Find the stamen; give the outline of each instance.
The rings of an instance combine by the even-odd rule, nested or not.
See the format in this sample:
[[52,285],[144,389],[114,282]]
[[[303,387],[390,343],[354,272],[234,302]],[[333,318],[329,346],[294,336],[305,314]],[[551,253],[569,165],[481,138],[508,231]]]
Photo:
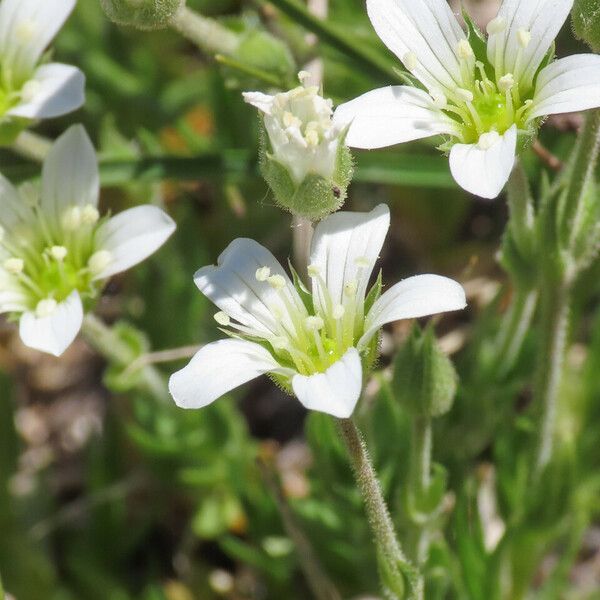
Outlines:
[[256,270],[255,276],[257,281],[263,282],[267,281],[271,274],[271,271],[269,267],[265,266],[262,267]]
[[88,267],[93,274],[97,275],[106,269],[111,262],[113,258],[112,254],[106,250],[101,250],[94,253],[90,258],[88,262]]
[[498,82],[498,86],[501,92],[506,92],[512,89],[515,84],[515,80],[513,74],[509,73],[501,77]]
[[315,278],[320,276],[321,272],[321,270],[319,266],[314,264],[312,264],[308,266],[307,270],[308,274],[311,278]]
[[3,266],[6,271],[11,274],[19,274],[23,272],[24,267],[24,263],[23,259],[15,257],[11,257],[4,261]]
[[355,281],[351,281],[344,284],[344,294],[345,296],[350,298],[355,296],[357,292],[358,287],[356,282]]
[[463,88],[456,88],[455,92],[460,100],[464,102],[469,103],[473,101],[474,97],[473,93],[469,90],[467,90]]
[[506,21],[503,16],[498,16],[491,20],[488,24],[486,28],[488,35],[493,35],[498,34],[502,32],[506,29]]
[[276,274],[277,275],[272,275],[267,278],[267,281],[272,288],[276,290],[283,290],[286,286],[286,282],[284,277],[280,275]]
[[498,142],[502,137],[495,131],[491,131],[481,135],[478,142],[478,146],[480,149],[485,151],[488,150]]
[[473,57],[474,55],[473,49],[467,39],[463,39],[458,42],[457,47],[457,54],[459,58],[465,60]]
[[217,323],[223,326],[228,326],[231,324],[231,320],[229,316],[225,313],[222,311],[218,311],[220,312],[215,313],[213,317]]
[[319,316],[310,316],[305,319],[305,325],[308,330],[313,331],[317,331],[321,330],[324,326],[324,320]]
[[87,225],[92,225],[96,223],[99,219],[100,215],[98,210],[95,206],[91,205],[86,205],[83,209],[81,215],[82,222]]
[[407,69],[410,71],[414,71],[418,66],[418,58],[414,52],[408,52],[403,56],[402,61]]
[[517,32],[517,39],[520,45],[524,50],[528,47],[531,41],[532,35],[530,31],[523,29],[519,29]]
[[434,106],[439,109],[446,109],[448,101],[446,97],[441,91],[437,90],[433,90],[429,93],[433,101]]
[[39,318],[43,318],[51,316],[55,311],[58,305],[58,303],[52,298],[48,298],[40,301],[38,303],[35,310],[36,314]]
[[310,72],[306,71],[307,70],[303,70],[298,73],[298,80],[299,80],[301,84],[305,85],[308,80],[310,80],[311,76]]
[[51,257],[57,261],[62,262],[66,257],[69,251],[63,246],[52,246],[48,251]]
[[66,210],[63,214],[62,220],[62,224],[65,230],[70,231],[74,231],[78,229],[81,225],[82,220],[81,209],[77,206],[72,206]]
[[38,81],[30,80],[22,86],[20,97],[25,102],[29,102],[37,96],[41,89],[41,85]]
[[305,136],[306,141],[309,146],[313,146],[314,147],[318,146],[319,142],[319,136],[316,130],[312,129],[306,131]]
[[344,306],[340,304],[338,304],[333,308],[332,315],[335,320],[337,320],[342,319],[346,311]]
[[285,111],[283,115],[283,123],[286,128],[295,127],[300,127],[302,123],[300,119],[292,114],[291,112]]
[[363,256],[364,257],[359,257],[355,259],[355,265],[360,268],[367,268],[370,266],[370,262],[368,258]]

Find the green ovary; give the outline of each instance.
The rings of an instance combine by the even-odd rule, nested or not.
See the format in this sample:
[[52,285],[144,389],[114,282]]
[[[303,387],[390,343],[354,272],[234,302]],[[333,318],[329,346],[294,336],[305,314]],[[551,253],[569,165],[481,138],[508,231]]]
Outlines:
[[84,271],[67,260],[62,262],[54,261],[47,265],[41,273],[38,280],[38,284],[47,297],[53,297],[58,303],[64,300],[75,290],[82,292],[90,291],[91,279],[90,274]]
[[509,114],[506,103],[506,97],[498,93],[476,98],[473,103],[474,107],[481,120],[485,132],[494,130],[501,134],[507,131],[514,123],[513,116]]

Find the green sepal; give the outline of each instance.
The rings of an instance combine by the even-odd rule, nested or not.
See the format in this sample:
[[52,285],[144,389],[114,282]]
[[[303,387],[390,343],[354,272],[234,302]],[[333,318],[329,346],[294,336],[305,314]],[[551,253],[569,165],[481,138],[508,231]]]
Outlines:
[[12,144],[21,132],[28,128],[32,123],[33,121],[29,119],[18,117],[5,117],[0,120],[0,146],[8,146]]
[[600,0],[576,0],[571,14],[572,18],[573,30],[576,36],[588,44],[594,52],[600,52]]
[[426,490],[417,490],[414,485],[406,488],[406,505],[407,515],[413,523],[420,525],[424,525],[441,516],[443,509],[443,502],[446,494],[448,482],[448,471],[441,465],[437,464],[433,464],[431,478],[429,485]]
[[435,338],[433,328],[429,325],[424,331],[415,323],[408,339],[398,352],[394,361],[394,370],[392,387],[397,400],[414,415],[423,416],[433,418],[441,416],[449,412],[453,404],[457,389],[458,381],[458,376],[451,361],[440,349]]
[[507,228],[502,239],[502,242],[498,260],[505,270],[506,270],[522,289],[529,289],[536,280],[537,274],[533,255],[532,257],[524,257],[517,245],[512,230]]
[[375,282],[369,291],[365,299],[364,308],[365,314],[368,314],[372,307],[374,303],[378,300],[381,295],[383,287],[382,275],[382,271],[380,268],[377,278]]
[[491,66],[489,63],[487,55],[487,42],[486,37],[469,15],[467,11],[463,8],[462,13],[463,18],[467,27],[467,38],[470,44],[476,59],[484,64],[487,72]]
[[172,18],[183,5],[185,0],[100,0],[102,8],[109,19],[118,25],[136,28],[142,30],[154,30],[168,27]]

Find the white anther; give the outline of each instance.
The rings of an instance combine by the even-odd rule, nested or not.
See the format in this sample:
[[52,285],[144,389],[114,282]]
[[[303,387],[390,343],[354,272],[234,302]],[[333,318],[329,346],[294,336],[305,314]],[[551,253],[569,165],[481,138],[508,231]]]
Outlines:
[[83,223],[88,225],[92,225],[96,223],[99,219],[100,215],[98,210],[94,205],[89,204],[84,207],[81,213],[81,218]]
[[531,41],[532,35],[530,31],[523,29],[519,29],[517,32],[517,39],[520,46],[524,49],[528,47]]
[[467,39],[463,39],[458,42],[457,47],[457,54],[459,58],[463,59],[467,59],[473,57],[474,53],[472,47]]
[[321,274],[321,270],[319,266],[314,264],[312,264],[308,266],[307,270],[308,274],[311,278],[315,278],[320,276]]
[[51,257],[56,260],[60,262],[64,260],[68,253],[67,247],[55,245],[51,247],[48,251]]
[[37,317],[42,318],[48,317],[52,315],[55,311],[58,305],[58,303],[52,298],[48,298],[40,301],[38,303],[35,310]]
[[29,102],[35,98],[39,93],[41,89],[41,83],[35,80],[30,80],[24,84],[21,90],[21,99],[25,102]]
[[221,311],[220,311],[216,313],[215,312],[214,317],[215,321],[219,324],[223,326],[229,326],[231,323],[230,317],[225,313]]
[[418,60],[417,55],[413,52],[408,52],[403,56],[402,61],[407,69],[410,71],[414,71],[418,66]]
[[337,304],[333,309],[332,313],[333,319],[337,320],[341,319],[344,315],[345,313],[345,309],[343,305],[339,304]]
[[24,260],[16,257],[12,257],[4,260],[3,266],[6,271],[11,274],[18,274],[22,272],[24,268]]
[[36,34],[38,30],[37,24],[33,21],[24,21],[16,27],[15,33],[17,38],[22,42],[30,42]]
[[290,112],[286,110],[283,115],[283,123],[286,128],[294,127],[298,127],[302,124],[301,120]]
[[501,77],[498,82],[498,86],[501,92],[505,92],[511,90],[515,84],[515,80],[513,74],[509,73]]
[[501,16],[497,16],[497,17],[491,20],[488,24],[486,29],[488,34],[491,35],[497,34],[503,32],[506,28],[506,22],[505,18]]
[[286,283],[285,278],[281,275],[275,274],[277,275],[271,275],[267,280],[273,289],[277,290],[281,290],[286,287]]
[[263,282],[267,281],[271,274],[271,271],[269,267],[265,266],[262,267],[256,270],[255,277],[257,281]]
[[458,97],[461,101],[468,102],[472,102],[474,98],[473,92],[469,90],[462,88],[456,88],[455,92]]
[[502,137],[495,131],[491,131],[481,135],[478,142],[478,147],[482,150],[488,150],[498,142]]
[[322,318],[318,316],[310,316],[305,319],[305,325],[308,330],[313,331],[318,331],[324,327],[324,322]]
[[349,281],[351,282],[347,282],[344,286],[344,293],[347,297],[351,297],[356,295],[358,287],[356,282],[354,281]]
[[311,73],[305,70],[303,70],[298,73],[298,80],[304,85],[311,77]]
[[440,90],[434,90],[430,92],[433,103],[436,108],[443,109],[447,107],[447,98]]
[[313,146],[314,147],[318,146],[319,142],[319,136],[316,130],[312,129],[306,131],[305,136],[306,141],[309,146]]
[[65,229],[69,231],[73,231],[77,229],[81,226],[82,216],[80,207],[76,206],[72,206],[66,210],[63,214],[62,220],[62,224]]
[[357,257],[354,262],[357,267],[362,268],[367,268],[370,266],[370,262],[368,258],[364,256],[360,257]]
[[113,258],[112,254],[106,250],[99,250],[93,254],[90,258],[88,262],[88,266],[91,272],[96,275],[102,273],[106,268],[112,262]]

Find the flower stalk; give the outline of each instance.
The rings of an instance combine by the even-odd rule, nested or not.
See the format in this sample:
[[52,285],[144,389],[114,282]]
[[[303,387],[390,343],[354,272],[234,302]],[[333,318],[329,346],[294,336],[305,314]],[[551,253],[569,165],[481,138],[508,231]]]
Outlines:
[[383,587],[387,597],[399,600],[406,597],[419,598],[423,592],[419,588],[417,572],[405,555],[398,540],[394,526],[364,440],[359,430],[351,419],[339,419],[338,423],[340,434],[346,446],[357,484],[365,505],[365,509],[376,547]]

